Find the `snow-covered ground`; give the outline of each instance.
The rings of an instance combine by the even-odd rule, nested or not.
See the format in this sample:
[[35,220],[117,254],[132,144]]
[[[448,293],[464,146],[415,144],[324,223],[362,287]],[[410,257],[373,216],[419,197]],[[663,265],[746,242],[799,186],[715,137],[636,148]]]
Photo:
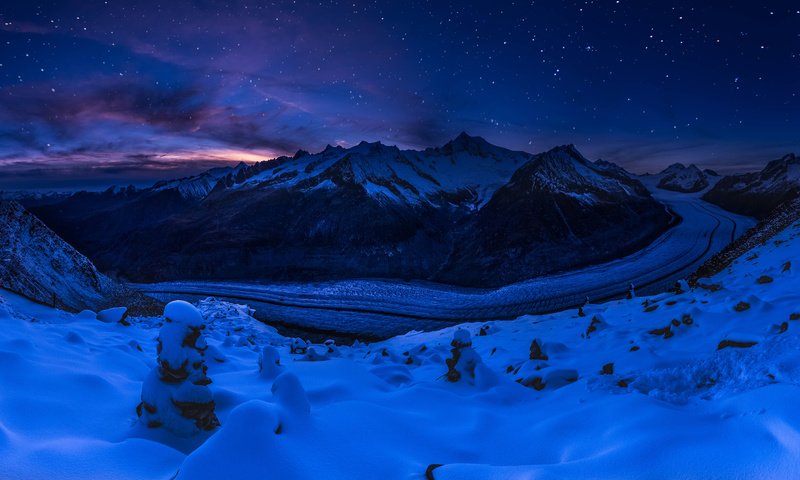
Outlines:
[[[164,318],[128,318],[130,325],[98,322],[92,314],[66,314],[0,290],[0,478],[237,479],[265,478],[388,479],[434,479],[647,478],[797,478],[800,474],[800,415],[794,403],[800,394],[800,270],[800,226],[798,222],[695,290],[588,305],[581,317],[576,310],[504,321],[471,323],[427,333],[412,332],[383,342],[342,347],[315,345],[306,353],[290,354],[291,341],[251,317],[249,308],[208,299],[197,306],[205,319],[205,362],[221,428],[186,438],[140,424],[136,412],[145,378],[156,365],[156,339]],[[268,349],[260,372],[259,355],[267,345],[278,349],[280,367]]]
[[458,288],[422,282],[407,282],[388,280],[352,280],[317,283],[268,284],[224,282],[173,282],[135,286],[144,292],[165,300],[211,295],[251,304],[263,319],[297,327],[369,335],[384,338],[414,330],[430,330],[467,320],[508,319],[531,313],[551,312],[581,304],[587,296],[594,302],[624,296],[632,282],[641,294],[665,291],[695,270],[707,259],[756,223],[753,219],[733,214],[701,200],[702,192],[687,194],[660,190],[649,184],[654,196],[683,218],[683,222],[672,228],[649,246],[624,258],[578,270],[539,278],[491,290]]

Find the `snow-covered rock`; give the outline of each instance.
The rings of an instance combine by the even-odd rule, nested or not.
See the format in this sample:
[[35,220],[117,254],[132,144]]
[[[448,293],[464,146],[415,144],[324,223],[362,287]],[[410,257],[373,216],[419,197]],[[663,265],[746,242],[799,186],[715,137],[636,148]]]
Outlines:
[[190,328],[199,329],[204,328],[204,321],[203,317],[197,308],[191,304],[185,301],[178,300],[168,303],[164,310],[164,316],[168,322],[173,322],[177,324],[183,324]]
[[290,352],[293,354],[305,354],[309,347],[309,343],[301,338],[293,338],[291,342]]
[[262,378],[269,379],[273,379],[279,375],[282,371],[282,367],[280,361],[280,355],[277,349],[270,345],[265,345],[260,352],[258,363],[259,367],[259,373]]
[[462,382],[469,385],[475,385],[480,388],[487,388],[494,384],[495,380],[494,374],[485,367],[480,356],[472,347],[472,341],[470,333],[466,329],[460,328],[454,332],[453,340],[451,342],[452,349],[450,350],[451,356],[446,359],[446,365],[448,369],[446,373],[446,379],[450,382],[455,383]]
[[145,380],[142,387],[141,402],[137,408],[137,414],[143,424],[149,428],[164,428],[178,436],[188,436],[213,429],[220,424],[214,411],[215,405],[212,393],[208,386],[212,382],[208,376],[204,356],[207,345],[201,331],[205,328],[201,314],[192,305],[182,301],[174,301],[167,305],[164,314],[166,321],[159,334],[158,341],[158,366],[153,369]]
[[106,323],[118,323],[124,321],[127,316],[127,307],[113,307],[108,309],[103,310],[97,313],[96,318],[99,321]]

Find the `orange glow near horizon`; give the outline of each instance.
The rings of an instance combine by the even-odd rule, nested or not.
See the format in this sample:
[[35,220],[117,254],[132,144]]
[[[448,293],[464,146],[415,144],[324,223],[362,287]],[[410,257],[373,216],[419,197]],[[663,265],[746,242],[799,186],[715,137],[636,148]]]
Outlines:
[[246,150],[219,148],[213,148],[196,151],[181,151],[164,154],[158,157],[164,160],[180,160],[184,161],[193,159],[200,160],[207,160],[253,163],[266,160],[271,160],[284,154],[284,153],[267,150]]

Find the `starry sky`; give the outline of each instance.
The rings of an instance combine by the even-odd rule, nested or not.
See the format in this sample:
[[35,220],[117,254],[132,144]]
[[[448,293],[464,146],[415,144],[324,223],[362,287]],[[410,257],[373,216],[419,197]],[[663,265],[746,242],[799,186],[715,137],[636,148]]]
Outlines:
[[727,172],[758,169],[767,161],[800,148],[800,2],[660,1],[609,0],[597,1],[300,1],[155,1],[91,0],[71,1],[5,0],[0,7],[0,189],[97,189],[113,184],[142,184],[193,173],[228,162],[253,161],[305,149],[318,152],[327,144],[352,145],[366,139],[413,149],[441,145],[463,130],[509,148],[535,152],[572,142],[588,157],[614,161],[637,173],[658,170],[677,160]]

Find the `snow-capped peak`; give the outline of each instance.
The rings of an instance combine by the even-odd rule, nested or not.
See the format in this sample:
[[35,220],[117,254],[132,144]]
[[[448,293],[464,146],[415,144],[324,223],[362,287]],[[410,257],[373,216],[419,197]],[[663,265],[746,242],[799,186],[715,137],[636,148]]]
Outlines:
[[644,187],[625,176],[621,176],[607,169],[590,162],[577,150],[575,146],[570,144],[556,147],[548,151],[535,156],[533,160],[514,175],[511,182],[519,182],[530,183],[528,188],[545,192],[571,194],[584,196],[587,201],[594,201],[598,198],[595,194],[619,194],[645,196]]
[[441,147],[435,149],[447,154],[467,153],[475,156],[484,157],[497,156],[500,150],[509,151],[490,143],[483,138],[478,136],[472,136],[462,131],[458,136]]
[[687,166],[681,163],[674,163],[657,175],[657,178],[660,178],[657,187],[662,189],[687,193],[697,192],[706,188],[710,185],[707,178],[706,173],[699,169],[694,163]]
[[241,162],[233,167],[228,166],[212,168],[198,175],[186,177],[178,179],[158,182],[152,186],[152,191],[158,191],[175,190],[184,198],[192,200],[199,200],[205,198],[213,189],[219,180],[229,175],[235,175],[248,167],[247,163]]

